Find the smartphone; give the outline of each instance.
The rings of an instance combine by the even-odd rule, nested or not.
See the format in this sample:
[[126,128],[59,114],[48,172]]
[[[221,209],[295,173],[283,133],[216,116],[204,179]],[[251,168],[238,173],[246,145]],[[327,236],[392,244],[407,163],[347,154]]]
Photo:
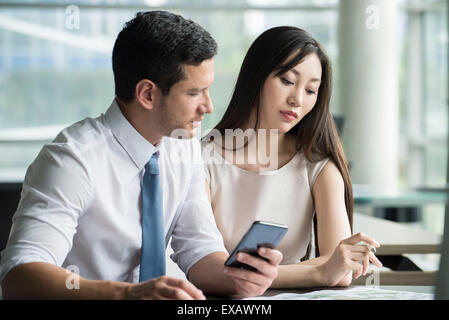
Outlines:
[[256,269],[248,265],[242,263],[236,260],[236,256],[238,252],[243,252],[265,259],[259,256],[257,252],[258,248],[261,247],[275,248],[287,232],[289,228],[285,225],[263,221],[255,221],[250,228],[242,238],[237,246],[233,251],[225,262],[226,266],[245,269],[255,271]]

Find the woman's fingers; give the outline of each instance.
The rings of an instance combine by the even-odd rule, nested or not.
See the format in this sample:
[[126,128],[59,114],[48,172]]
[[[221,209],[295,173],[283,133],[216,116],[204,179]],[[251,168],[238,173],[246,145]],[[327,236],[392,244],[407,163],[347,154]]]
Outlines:
[[363,266],[359,263],[355,261],[352,261],[350,264],[350,266],[353,272],[353,276],[356,280],[362,274],[363,270]]
[[361,252],[351,252],[350,251],[349,256],[353,261],[360,262],[364,260],[362,259],[366,258],[364,257],[369,255],[367,254],[365,254]]
[[359,245],[345,245],[346,249],[347,249],[353,252],[365,252],[367,253],[371,251],[369,247],[366,245],[363,244]]
[[374,253],[369,250],[370,249],[365,246],[349,246],[346,248],[350,251],[349,256],[353,261],[357,262],[361,262],[363,266],[362,273],[362,275],[365,275],[368,270],[370,261],[379,268],[382,267],[382,264],[374,254]]
[[377,248],[381,245],[378,242],[368,235],[365,234],[361,232],[358,233],[344,240],[343,241],[344,244],[353,245],[354,245],[362,241],[375,247]]
[[[348,250],[353,253],[352,259],[356,261],[362,262],[362,266],[361,274],[365,275],[369,267],[369,263],[370,261],[378,267],[382,267],[382,264],[370,249],[369,246],[370,245],[377,248],[381,245],[370,236],[360,232],[345,240],[343,242]],[[363,242],[366,244],[357,244]],[[355,276],[359,276],[358,274]]]
[[379,260],[371,250],[365,246],[347,246],[346,249],[353,253],[359,253],[363,255],[363,257],[359,255],[353,257],[358,257],[357,261],[361,261],[365,256],[365,255],[369,257],[369,261],[370,261],[379,268],[383,266],[381,262]]
[[351,260],[358,263],[361,262],[363,267],[361,272],[364,276],[365,275],[368,269],[369,265],[369,254],[361,252],[352,252],[348,254]]
[[362,273],[362,275],[366,275],[367,272],[369,267],[369,263],[370,259],[369,261],[370,255],[368,254],[366,255],[365,255],[362,261],[363,268]]
[[383,266],[379,259],[373,254],[375,253],[370,252],[370,256],[369,254],[370,259],[369,260],[378,267],[381,268]]
[[[327,282],[333,285],[337,284],[343,279],[341,275],[346,274],[344,280],[350,271],[353,275],[355,279],[362,275],[366,275],[369,269],[371,262],[378,267],[383,267],[380,261],[370,249],[373,249],[371,247],[377,248],[381,245],[370,236],[362,233],[358,233],[340,242],[329,260],[325,265],[325,269],[328,277]],[[360,243],[364,241],[364,245]]]

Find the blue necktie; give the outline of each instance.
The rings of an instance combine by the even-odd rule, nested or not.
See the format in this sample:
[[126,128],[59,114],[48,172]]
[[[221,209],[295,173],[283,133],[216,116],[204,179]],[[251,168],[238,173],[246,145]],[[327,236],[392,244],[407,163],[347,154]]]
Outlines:
[[156,154],[153,154],[150,160],[145,166],[145,171],[142,186],[142,244],[139,282],[145,281],[149,279],[165,275],[165,241],[163,217],[162,194],[159,178],[159,172]]

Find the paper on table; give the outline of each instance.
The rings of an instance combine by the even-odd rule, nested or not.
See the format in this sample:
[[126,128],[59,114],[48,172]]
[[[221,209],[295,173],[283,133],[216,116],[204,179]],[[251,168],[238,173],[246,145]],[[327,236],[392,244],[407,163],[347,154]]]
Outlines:
[[302,294],[290,293],[279,294],[274,296],[268,297],[260,296],[258,297],[248,298],[245,300],[434,300],[434,294],[430,293],[420,293],[404,291],[397,291],[382,289],[372,286],[370,287],[360,287],[341,290],[320,290]]

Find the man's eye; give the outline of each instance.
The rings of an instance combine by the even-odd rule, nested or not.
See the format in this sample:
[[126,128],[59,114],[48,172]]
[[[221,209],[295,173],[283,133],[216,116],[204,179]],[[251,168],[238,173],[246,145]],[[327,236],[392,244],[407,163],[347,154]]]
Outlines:
[[189,96],[193,96],[193,97],[198,95],[198,93],[196,92],[189,92],[188,94]]

